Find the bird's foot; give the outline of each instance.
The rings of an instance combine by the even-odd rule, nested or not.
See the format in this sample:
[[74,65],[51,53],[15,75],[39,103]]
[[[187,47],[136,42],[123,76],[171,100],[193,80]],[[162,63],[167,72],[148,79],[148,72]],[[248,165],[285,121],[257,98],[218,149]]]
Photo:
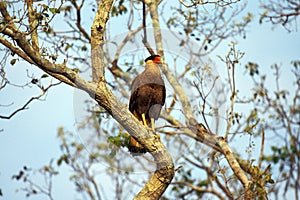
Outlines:
[[155,123],[154,118],[151,118],[151,128],[154,133],[155,133]]
[[142,119],[144,124],[144,126],[148,127],[145,116],[144,112],[142,115]]
[[158,134],[156,134],[156,136],[160,141],[160,135]]

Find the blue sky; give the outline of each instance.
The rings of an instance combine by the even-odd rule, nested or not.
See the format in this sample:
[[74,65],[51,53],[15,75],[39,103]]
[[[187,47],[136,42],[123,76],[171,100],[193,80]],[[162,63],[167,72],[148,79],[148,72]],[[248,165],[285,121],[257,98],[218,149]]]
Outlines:
[[[62,126],[71,131],[76,131],[73,104],[73,98],[74,90],[70,87],[65,85],[61,85],[50,90],[45,101],[35,101],[31,103],[28,110],[22,111],[9,120],[0,120],[0,129],[5,130],[0,133],[0,156],[1,160],[0,169],[0,187],[4,195],[4,199],[24,199],[24,194],[20,192],[14,192],[23,185],[11,179],[12,175],[17,174],[20,169],[25,165],[34,168],[38,168],[49,163],[50,158],[56,158],[60,155],[59,144],[56,135],[58,126]],[[277,63],[282,64],[282,72],[283,78],[282,83],[287,86],[291,85],[290,74],[287,68],[291,60],[295,60],[300,58],[300,36],[299,32],[288,33],[282,26],[276,26],[273,30],[271,25],[267,24],[259,25],[257,13],[254,13],[255,19],[248,29],[246,40],[240,39],[237,48],[246,53],[243,59],[244,64],[250,61],[260,64],[262,73],[270,73],[270,65]],[[12,87],[7,87],[0,93],[0,100],[1,104],[8,104],[14,101],[14,105],[8,109],[1,107],[0,114],[9,113],[8,110],[18,107],[33,94],[38,94],[38,90],[29,92],[25,89],[10,90]],[[68,170],[62,166],[63,174],[54,179],[54,196],[58,199],[73,199],[74,194],[67,192],[74,189],[71,183],[68,182]],[[8,76],[12,82],[18,82],[23,83],[27,68],[32,73],[39,74],[43,73],[30,66],[22,64],[18,64],[15,66],[7,66]],[[225,42],[209,57],[217,62],[219,74],[225,74],[216,55],[223,54],[228,51],[228,43]],[[236,82],[245,83],[238,86],[242,90],[247,90],[247,82],[244,76],[238,76]],[[247,9],[251,12],[258,12],[255,5],[249,5]],[[242,75],[244,71],[243,65],[237,73]],[[45,199],[41,196],[31,199]],[[112,20],[110,26],[114,25]]]

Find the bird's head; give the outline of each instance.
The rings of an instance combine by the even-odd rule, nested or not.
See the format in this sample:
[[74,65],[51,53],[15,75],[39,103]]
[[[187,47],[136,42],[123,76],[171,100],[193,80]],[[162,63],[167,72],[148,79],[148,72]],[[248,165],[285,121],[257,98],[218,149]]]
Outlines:
[[146,64],[154,63],[157,64],[161,64],[161,60],[159,55],[152,55],[148,57],[145,59]]

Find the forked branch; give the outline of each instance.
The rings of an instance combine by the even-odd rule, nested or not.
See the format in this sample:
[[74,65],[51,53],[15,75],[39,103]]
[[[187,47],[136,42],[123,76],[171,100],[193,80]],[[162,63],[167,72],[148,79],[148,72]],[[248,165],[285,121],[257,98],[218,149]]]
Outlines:
[[7,36],[12,40],[16,42],[16,46],[15,46],[7,40],[1,39],[0,42],[23,58],[27,61],[33,64],[50,75],[61,81],[86,92],[102,107],[119,123],[141,144],[148,150],[153,157],[156,164],[156,171],[144,187],[134,199],[159,199],[169,185],[174,175],[174,167],[172,159],[166,148],[157,136],[156,136],[139,122],[130,112],[126,106],[122,104],[116,96],[114,96],[104,80],[104,56],[102,47],[106,24],[108,20],[113,0],[101,1],[98,8],[92,28],[91,40],[93,76],[93,82],[86,81],[74,70],[70,68],[64,63],[60,64],[56,64],[43,57],[26,37],[27,33],[20,30],[15,26],[13,21],[7,12],[5,3],[1,0],[0,5],[0,11],[5,20],[6,24],[1,25],[1,34]]
[[[166,76],[170,84],[171,84],[181,103],[182,104],[183,112],[186,118],[186,122],[189,128],[184,128],[183,130],[186,135],[190,136],[199,141],[215,149],[222,153],[225,157],[231,168],[244,187],[245,195],[244,199],[250,200],[252,197],[251,191],[249,190],[249,186],[250,182],[244,171],[243,171],[233,153],[226,140],[225,139],[214,134],[209,131],[203,126],[195,120],[192,107],[191,107],[189,99],[183,88],[179,83],[174,74],[170,71],[165,63],[162,67],[162,71]],[[156,46],[159,55],[164,56],[162,41],[162,35],[160,27],[158,11],[158,4],[155,0],[146,1],[149,7],[150,13],[152,20],[152,25],[154,29],[154,34]]]

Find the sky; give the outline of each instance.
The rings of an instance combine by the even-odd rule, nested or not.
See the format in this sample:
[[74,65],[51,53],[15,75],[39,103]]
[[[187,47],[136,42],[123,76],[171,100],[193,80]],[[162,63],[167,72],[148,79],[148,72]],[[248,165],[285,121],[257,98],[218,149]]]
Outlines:
[[[17,114],[9,120],[0,120],[0,135],[0,184],[4,197],[0,197],[0,199],[12,199],[19,200],[24,199],[24,193],[20,192],[15,192],[23,185],[11,179],[12,175],[16,175],[23,166],[34,168],[39,168],[49,163],[49,158],[57,158],[61,153],[59,147],[59,142],[56,136],[58,127],[62,126],[71,131],[76,131],[73,102],[74,90],[70,87],[65,85],[61,85],[51,89],[48,93],[45,101],[35,101],[30,104],[28,109]],[[268,24],[259,25],[256,6],[253,2],[248,5],[247,10],[253,12],[256,17],[248,29],[246,40],[239,39],[238,48],[246,53],[243,59],[244,64],[250,61],[258,63],[261,67],[262,73],[270,73],[270,66],[275,63],[279,63],[283,66],[281,70],[283,79],[283,85],[288,87],[291,83],[289,70],[285,70],[291,60],[295,60],[299,59],[300,36],[299,31],[288,33],[283,27],[279,26],[274,27]],[[23,88],[13,88],[8,85],[0,94],[0,105],[6,105],[14,102],[13,106],[8,108],[0,107],[0,114],[7,114],[12,110],[22,105],[25,99],[29,99],[32,94],[39,94],[38,90],[33,89],[29,91]],[[74,193],[65,192],[74,190],[73,186],[68,180],[69,170],[62,166],[60,175],[54,178],[54,193],[55,199],[74,199]],[[36,75],[43,73],[32,67],[23,63],[15,66],[7,66],[7,74],[12,82],[22,83],[27,69]],[[228,50],[228,43],[223,43],[209,58],[215,60],[218,66],[222,65],[218,60],[217,55],[224,55]],[[245,92],[249,89],[245,81],[244,76],[237,77],[237,82],[244,83],[239,85],[240,90]],[[224,68],[219,67],[219,74],[224,74]],[[240,75],[244,73],[244,69],[242,66],[239,70]],[[41,196],[36,196],[31,199],[45,199]],[[111,21],[110,26],[114,26]]]

